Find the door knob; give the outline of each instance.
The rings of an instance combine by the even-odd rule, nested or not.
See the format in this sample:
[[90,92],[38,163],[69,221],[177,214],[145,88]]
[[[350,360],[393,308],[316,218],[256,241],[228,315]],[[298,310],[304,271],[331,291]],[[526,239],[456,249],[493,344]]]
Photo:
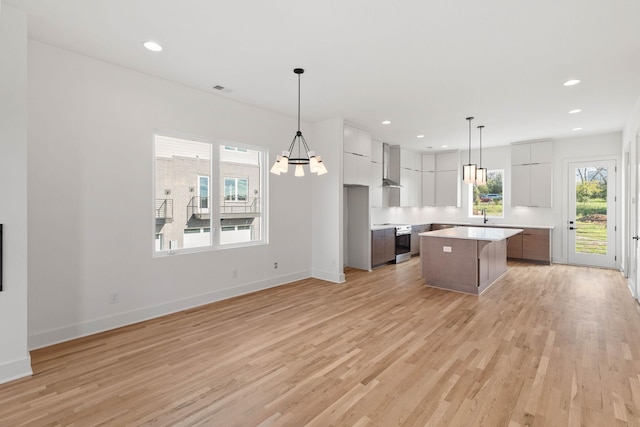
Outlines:
[[640,240],[640,236],[633,236],[632,239],[635,240]]

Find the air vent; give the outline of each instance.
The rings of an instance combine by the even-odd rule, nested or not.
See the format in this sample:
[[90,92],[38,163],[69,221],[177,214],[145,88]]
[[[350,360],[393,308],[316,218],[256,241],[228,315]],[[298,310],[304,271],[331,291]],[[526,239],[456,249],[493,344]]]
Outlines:
[[217,85],[212,88],[218,90],[223,90],[224,88],[224,86]]

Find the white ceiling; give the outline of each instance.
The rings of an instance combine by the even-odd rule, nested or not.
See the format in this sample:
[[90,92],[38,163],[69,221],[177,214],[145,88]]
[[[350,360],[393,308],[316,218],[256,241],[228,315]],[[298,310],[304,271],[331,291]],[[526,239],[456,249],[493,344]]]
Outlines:
[[[28,11],[30,38],[270,110],[295,116],[297,99],[296,67],[306,68],[302,78],[302,121],[342,117],[388,142],[419,150],[445,145],[462,149],[468,145],[467,116],[474,116],[474,146],[477,142],[476,125],[484,124],[483,143],[487,146],[532,139],[566,137],[621,130],[640,94],[640,0],[454,0],[450,1],[418,0],[325,0],[319,1],[297,0],[2,0],[6,4]],[[143,49],[142,42],[153,39],[165,48],[158,54]],[[561,83],[572,78],[581,79],[581,84],[566,88]],[[584,112],[571,115],[567,111],[580,107]],[[227,87],[223,92],[212,89],[215,84]]]

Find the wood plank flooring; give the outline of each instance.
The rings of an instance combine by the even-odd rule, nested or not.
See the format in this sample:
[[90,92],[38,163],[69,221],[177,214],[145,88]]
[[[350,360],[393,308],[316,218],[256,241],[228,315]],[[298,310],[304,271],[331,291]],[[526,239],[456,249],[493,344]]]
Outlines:
[[420,277],[418,258],[406,263],[381,267],[373,272],[348,271],[346,284],[334,284],[311,279],[213,304],[32,352],[34,376],[0,386],[0,426],[95,426],[100,425],[223,426],[640,426],[640,311],[619,272],[560,265],[542,266],[510,262],[508,272],[482,296],[477,297],[425,287]]

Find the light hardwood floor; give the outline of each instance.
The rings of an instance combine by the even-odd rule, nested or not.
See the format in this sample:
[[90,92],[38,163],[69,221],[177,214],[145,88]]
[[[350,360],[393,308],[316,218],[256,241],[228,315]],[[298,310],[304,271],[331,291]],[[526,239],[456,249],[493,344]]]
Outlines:
[[334,284],[311,279],[210,305],[32,352],[34,376],[0,386],[0,426],[35,425],[283,426],[528,426],[609,426],[640,425],[640,311],[619,272],[559,265],[543,266],[510,262],[508,272],[482,296],[477,297],[425,287],[420,277],[419,262],[415,258],[407,263],[382,267],[372,272],[348,271],[346,284]]

